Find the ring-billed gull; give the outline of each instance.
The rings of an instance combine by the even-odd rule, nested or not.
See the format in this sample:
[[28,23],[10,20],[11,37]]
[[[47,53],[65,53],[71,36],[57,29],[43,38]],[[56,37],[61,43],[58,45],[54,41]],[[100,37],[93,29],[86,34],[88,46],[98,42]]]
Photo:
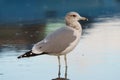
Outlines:
[[82,17],[76,12],[69,12],[65,17],[66,26],[59,29],[55,31],[47,36],[41,41],[35,44],[32,49],[28,52],[27,52],[24,54],[19,56],[18,58],[30,57],[34,56],[41,55],[45,54],[58,56],[58,61],[60,66],[60,56],[63,55],[64,55],[65,63],[66,67],[67,65],[66,54],[73,50],[78,43],[79,42],[82,31],[82,29],[80,23],[77,21],[82,20],[88,20],[87,18],[83,17]]

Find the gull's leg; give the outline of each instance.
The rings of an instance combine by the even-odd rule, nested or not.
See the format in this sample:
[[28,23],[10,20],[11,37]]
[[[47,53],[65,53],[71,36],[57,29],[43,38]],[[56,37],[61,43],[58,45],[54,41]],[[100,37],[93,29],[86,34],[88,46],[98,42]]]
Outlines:
[[65,65],[66,68],[67,66],[67,59],[66,55],[64,55]]
[[58,76],[60,79],[61,71],[60,73],[61,67],[60,60],[60,56],[58,56],[58,60],[59,66]]
[[65,79],[67,79],[67,69],[68,67],[66,65],[65,70]]
[[65,65],[65,79],[67,79],[67,59],[66,55],[64,55]]
[[58,56],[58,60],[59,66],[61,66],[60,61],[60,56]]

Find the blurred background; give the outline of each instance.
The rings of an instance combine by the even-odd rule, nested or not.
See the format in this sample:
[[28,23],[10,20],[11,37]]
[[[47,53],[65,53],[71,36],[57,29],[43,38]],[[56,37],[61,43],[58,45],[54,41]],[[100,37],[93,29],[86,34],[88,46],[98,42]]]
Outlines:
[[[45,36],[47,32],[52,32],[48,29],[51,28],[55,29],[52,27],[63,26],[64,20],[64,16],[65,16],[67,12],[74,11],[78,12],[82,16],[84,16],[89,18],[89,22],[86,23],[88,23],[92,22],[95,18],[100,17],[106,17],[110,16],[119,15],[120,11],[120,0],[73,0],[75,1],[69,0],[70,1],[64,0],[42,0],[4,0],[0,0],[0,40],[0,46],[1,46],[0,50],[2,49],[2,45],[6,45],[17,44],[25,44],[29,45],[30,43],[34,43],[40,40]],[[80,22],[83,23],[84,25],[84,22]],[[85,26],[82,27],[85,28]],[[57,24],[54,24],[55,23]],[[49,26],[51,27],[48,27]]]
[[[59,28],[65,26],[64,21],[64,16],[65,16],[67,12],[74,11],[78,12],[81,16],[87,17],[90,20],[87,22],[80,21],[81,25],[82,23],[83,33],[80,43],[72,53],[74,53],[75,54],[68,56],[73,59],[69,60],[71,61],[70,65],[74,63],[69,71],[68,77],[72,80],[81,80],[79,79],[86,80],[119,80],[120,78],[118,74],[120,74],[120,64],[119,66],[120,60],[120,42],[119,44],[120,38],[120,0],[0,0],[0,80],[23,80],[30,79],[28,80],[36,79],[49,80],[55,77],[51,76],[46,73],[42,74],[42,76],[38,75],[38,72],[40,75],[40,73],[37,69],[38,69],[40,64],[42,65],[43,64],[42,68],[46,70],[47,71],[49,70],[46,65],[39,60],[38,64],[34,58],[33,57],[33,61],[29,60],[32,62],[38,65],[38,67],[34,65],[30,65],[33,64],[28,62],[30,61],[22,61],[27,63],[26,64],[16,60],[16,57],[21,54],[32,48],[33,45],[37,42],[43,39],[46,35]],[[57,62],[55,61],[51,58],[45,57],[41,59],[51,65],[53,61],[54,62]],[[53,72],[52,76],[57,70],[54,70],[58,67],[55,67],[55,69],[50,69],[51,73]],[[29,78],[27,77],[22,78],[23,75],[29,76],[30,75],[33,76]],[[79,69],[79,71],[74,71],[72,68],[76,68],[75,67]],[[35,69],[35,71],[34,75],[28,71],[34,72],[32,69]],[[19,72],[23,70],[24,74]],[[6,65],[10,66],[12,67],[5,67]],[[28,70],[27,66],[31,66]],[[14,68],[17,68],[18,70],[14,70]],[[13,75],[16,75],[17,77],[13,77]],[[48,58],[50,62],[47,62]],[[54,65],[50,67],[54,67],[56,65]],[[44,77],[47,75],[49,77]],[[80,65],[80,68],[77,66]],[[10,64],[12,61],[12,65]],[[15,71],[12,73],[10,72]],[[77,75],[72,75],[75,74]]]

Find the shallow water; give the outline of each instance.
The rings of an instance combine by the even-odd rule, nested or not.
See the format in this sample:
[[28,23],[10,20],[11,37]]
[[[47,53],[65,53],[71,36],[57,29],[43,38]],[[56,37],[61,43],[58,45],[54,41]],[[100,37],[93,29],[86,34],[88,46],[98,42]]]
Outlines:
[[[119,16],[113,16],[111,17],[102,17],[94,19],[94,21],[86,25],[86,29],[83,30],[83,34],[80,42],[76,48],[71,52],[67,55],[68,62],[67,75],[66,73],[67,79],[74,80],[119,80],[120,78],[119,73],[120,75],[120,42],[119,44],[120,38],[120,20]],[[4,42],[6,38],[8,39],[7,40],[6,45],[1,43],[0,54],[0,80],[50,80],[58,78],[58,74],[59,68],[58,64],[57,57],[53,56],[45,55],[29,58],[21,59],[17,59],[17,56],[24,53],[25,52],[32,47],[33,44],[43,38],[48,33],[53,31],[60,27],[54,27],[53,29],[53,26],[58,26],[65,25],[61,23],[53,24],[49,23],[49,25],[44,25],[47,26],[43,29],[40,29],[41,31],[38,30],[35,34],[27,32],[24,32],[28,30],[24,28],[23,34],[21,31],[16,31],[12,33],[16,35],[14,36],[20,36],[10,39],[6,37],[4,40],[0,40]],[[61,73],[60,77],[64,79],[60,80],[65,80],[65,74],[64,59],[65,58],[61,57],[61,65],[62,63],[61,69]],[[37,35],[35,39],[33,39],[34,35],[35,35],[39,34],[39,38]],[[15,40],[18,38],[22,38],[22,39],[15,42]],[[40,34],[45,34],[41,36]],[[28,35],[27,37],[26,39],[26,35]],[[14,42],[17,44],[13,44]],[[32,40],[29,42],[27,41]],[[20,29],[22,30],[23,29],[19,28]]]

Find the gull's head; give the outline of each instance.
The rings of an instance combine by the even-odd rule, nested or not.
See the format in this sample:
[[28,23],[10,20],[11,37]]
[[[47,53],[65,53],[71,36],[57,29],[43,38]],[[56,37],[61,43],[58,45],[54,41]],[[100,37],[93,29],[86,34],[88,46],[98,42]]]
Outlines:
[[88,22],[88,19],[79,15],[77,12],[71,12],[67,13],[67,14],[65,18],[66,21],[74,22],[75,21],[83,20],[87,20]]

